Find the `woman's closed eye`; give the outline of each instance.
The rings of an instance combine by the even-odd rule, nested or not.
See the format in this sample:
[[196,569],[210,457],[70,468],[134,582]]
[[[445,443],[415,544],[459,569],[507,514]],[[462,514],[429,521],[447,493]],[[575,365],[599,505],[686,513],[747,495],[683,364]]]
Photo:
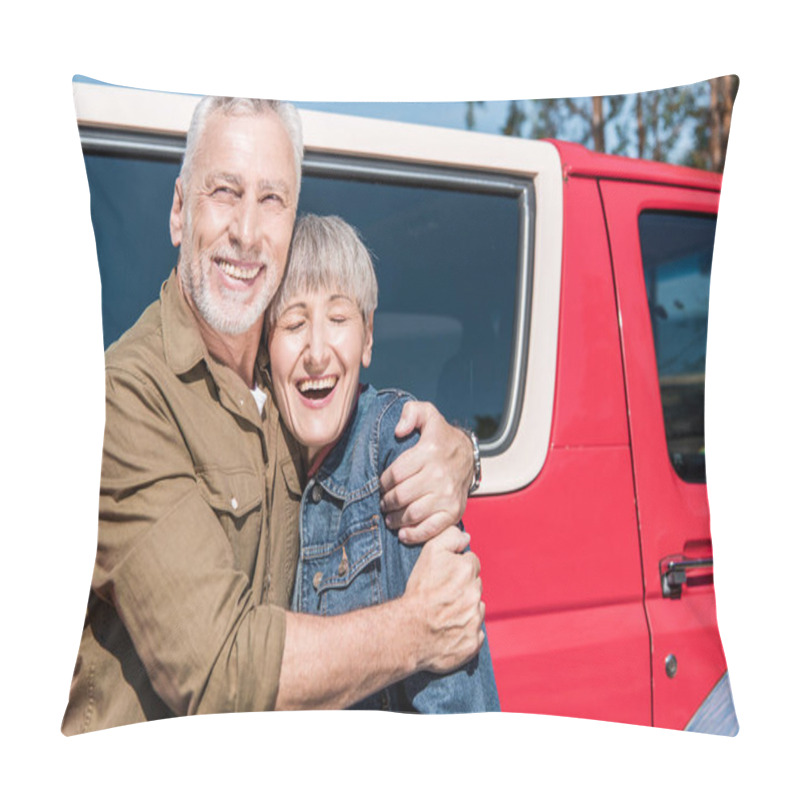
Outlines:
[[284,318],[280,320],[279,327],[284,330],[290,332],[296,332],[301,330],[306,323],[306,318],[294,316],[292,317]]

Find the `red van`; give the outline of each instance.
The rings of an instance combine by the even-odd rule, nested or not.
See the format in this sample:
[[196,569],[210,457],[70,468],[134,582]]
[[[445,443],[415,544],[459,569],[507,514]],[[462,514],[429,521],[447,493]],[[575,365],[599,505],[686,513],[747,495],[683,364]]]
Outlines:
[[[488,632],[503,709],[732,734],[738,731],[716,619],[704,452],[704,380],[710,270],[721,179],[716,174],[596,153],[562,142],[524,140],[302,110],[306,149],[299,211],[339,214],[357,227],[375,257],[380,290],[372,365],[366,377],[377,386],[398,386],[435,403],[447,417],[475,429],[481,442],[484,482],[468,506],[465,523],[482,564]],[[186,130],[196,98],[75,83],[76,106],[92,198],[92,213],[102,280],[105,345],[110,345],[154,298],[176,260],[166,225]]]

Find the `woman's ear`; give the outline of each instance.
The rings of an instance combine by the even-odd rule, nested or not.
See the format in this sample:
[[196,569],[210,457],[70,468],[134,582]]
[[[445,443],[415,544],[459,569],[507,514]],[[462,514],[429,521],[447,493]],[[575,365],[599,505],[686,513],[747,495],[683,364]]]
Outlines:
[[365,335],[362,353],[362,365],[365,369],[368,368],[371,362],[372,347],[373,343],[373,332],[374,312],[370,312],[369,316],[365,322]]

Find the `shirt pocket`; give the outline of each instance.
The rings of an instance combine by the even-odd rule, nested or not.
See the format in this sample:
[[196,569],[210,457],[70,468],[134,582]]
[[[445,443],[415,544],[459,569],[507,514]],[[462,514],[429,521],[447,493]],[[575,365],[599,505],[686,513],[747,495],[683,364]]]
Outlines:
[[314,545],[303,548],[302,557],[304,575],[316,600],[316,613],[327,615],[339,614],[380,603],[386,599],[381,587],[380,566],[382,551],[380,520],[376,514],[346,526],[336,542]]
[[200,469],[196,473],[199,491],[216,515],[231,544],[235,566],[249,574],[254,564],[261,531],[261,509],[263,498],[263,482],[255,472],[244,469],[226,469],[211,466]]

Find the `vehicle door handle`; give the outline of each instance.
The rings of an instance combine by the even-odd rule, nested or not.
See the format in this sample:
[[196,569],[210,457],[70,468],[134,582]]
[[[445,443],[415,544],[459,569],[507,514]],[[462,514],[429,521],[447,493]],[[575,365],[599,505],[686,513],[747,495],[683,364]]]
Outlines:
[[687,582],[687,571],[695,569],[713,567],[713,558],[685,559],[681,556],[674,555],[663,558],[659,563],[662,592],[663,597],[676,599],[681,597],[683,585]]

